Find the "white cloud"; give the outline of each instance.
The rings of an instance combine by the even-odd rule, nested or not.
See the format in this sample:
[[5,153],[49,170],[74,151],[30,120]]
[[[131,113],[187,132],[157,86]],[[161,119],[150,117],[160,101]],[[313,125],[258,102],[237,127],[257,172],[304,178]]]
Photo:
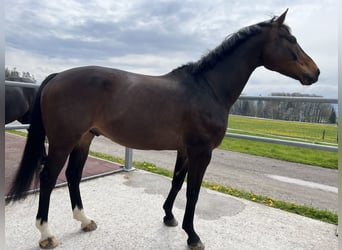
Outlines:
[[196,61],[210,49],[214,48],[229,34],[235,32],[244,26],[260,22],[282,13],[286,8],[290,7],[286,20],[303,49],[316,61],[322,72],[320,80],[317,84],[309,88],[303,88],[296,81],[265,70],[258,70],[253,74],[250,82],[245,89],[246,94],[252,94],[258,91],[266,94],[278,87],[290,92],[318,91],[318,95],[323,93],[329,97],[337,97],[337,0],[289,1],[272,0],[254,1],[223,0],[211,1],[157,1],[152,3],[146,0],[114,1],[93,0],[80,2],[68,0],[56,1],[13,0],[5,2],[6,38],[6,66],[33,73],[39,81],[51,73],[78,66],[91,64],[102,65],[148,74],[161,74],[190,61]]

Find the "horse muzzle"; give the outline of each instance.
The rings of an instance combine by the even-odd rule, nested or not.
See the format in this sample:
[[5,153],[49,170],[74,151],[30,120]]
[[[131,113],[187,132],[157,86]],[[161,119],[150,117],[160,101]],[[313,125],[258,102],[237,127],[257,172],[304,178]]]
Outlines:
[[320,75],[320,71],[317,67],[317,70],[313,73],[307,73],[303,74],[303,76],[298,80],[300,81],[302,85],[310,85],[318,81],[319,75]]

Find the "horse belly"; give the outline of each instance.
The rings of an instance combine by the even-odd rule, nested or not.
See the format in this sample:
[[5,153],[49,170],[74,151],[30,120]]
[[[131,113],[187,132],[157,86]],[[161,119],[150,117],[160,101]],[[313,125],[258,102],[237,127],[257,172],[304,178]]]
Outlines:
[[178,122],[174,121],[172,122],[162,118],[156,119],[147,115],[147,116],[140,114],[140,116],[126,114],[121,116],[117,116],[101,126],[99,128],[103,135],[124,146],[137,149],[148,150],[178,150],[182,145],[182,131]]

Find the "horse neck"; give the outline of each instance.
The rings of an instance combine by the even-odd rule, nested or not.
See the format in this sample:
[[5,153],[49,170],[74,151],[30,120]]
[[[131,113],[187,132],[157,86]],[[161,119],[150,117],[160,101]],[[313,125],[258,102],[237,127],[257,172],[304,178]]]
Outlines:
[[220,102],[227,108],[228,112],[230,108],[240,95],[250,76],[255,69],[259,66],[261,66],[261,56],[263,44],[261,35],[259,34],[250,38],[244,42],[219,61],[213,68],[203,72],[203,75],[208,83],[215,93]]

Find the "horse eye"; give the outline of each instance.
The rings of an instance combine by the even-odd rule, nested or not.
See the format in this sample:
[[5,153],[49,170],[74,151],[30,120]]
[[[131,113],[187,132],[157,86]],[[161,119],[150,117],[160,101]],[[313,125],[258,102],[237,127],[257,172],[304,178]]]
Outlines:
[[285,39],[291,43],[295,44],[296,42],[297,44],[297,41],[295,37],[291,35],[287,34],[285,35],[281,35],[279,36]]
[[297,41],[295,37],[293,36],[289,36],[288,39],[290,43],[297,43]]

